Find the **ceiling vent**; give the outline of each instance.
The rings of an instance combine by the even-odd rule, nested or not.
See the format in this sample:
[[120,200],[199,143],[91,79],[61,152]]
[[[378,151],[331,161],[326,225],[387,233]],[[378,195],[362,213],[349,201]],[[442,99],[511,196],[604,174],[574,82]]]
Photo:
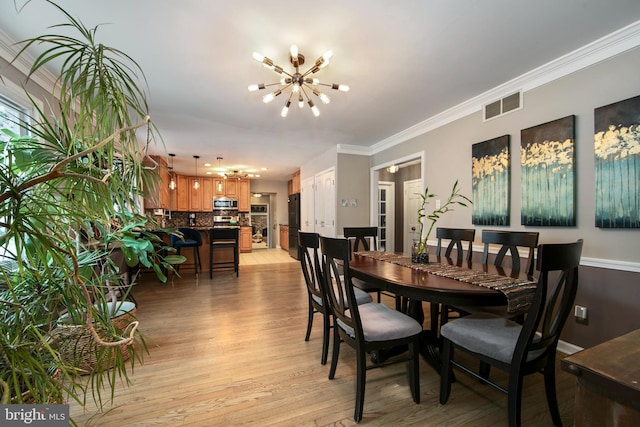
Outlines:
[[503,98],[491,103],[484,106],[484,121],[485,121],[501,116],[505,114],[522,108],[522,92],[518,92]]

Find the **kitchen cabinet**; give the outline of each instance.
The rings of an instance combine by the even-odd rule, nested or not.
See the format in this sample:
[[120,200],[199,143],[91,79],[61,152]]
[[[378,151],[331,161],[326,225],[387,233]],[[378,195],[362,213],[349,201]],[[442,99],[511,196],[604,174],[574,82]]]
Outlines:
[[281,223],[280,227],[279,234],[280,245],[283,250],[288,251],[289,249],[289,229],[288,225],[282,225]]
[[211,212],[213,208],[213,178],[205,178],[207,177],[201,179],[202,199],[202,211],[207,212]]
[[[212,178],[198,177],[189,177],[189,182],[188,186],[189,190],[189,210],[195,212],[212,211],[213,187],[213,182]],[[197,179],[199,183],[199,188],[195,190],[194,185]]]
[[241,253],[247,253],[252,251],[252,227],[248,226],[240,226],[239,243],[239,249]]
[[176,187],[174,199],[176,200],[176,208],[171,210],[182,211],[184,212],[189,210],[189,177],[182,175],[176,175]]
[[226,180],[225,195],[229,197],[238,197],[238,179],[234,179],[232,178]]
[[144,161],[145,166],[152,167],[157,163],[158,173],[160,177],[160,181],[156,182],[154,186],[145,189],[144,198],[144,205],[145,209],[170,209],[170,203],[168,183],[169,183],[169,172],[166,160],[159,156],[152,156]]
[[300,180],[300,170],[298,170],[292,174],[292,186],[290,195],[291,194],[301,193],[300,192],[301,185]]
[[226,180],[222,177],[218,177],[213,179],[214,189],[214,195],[217,196],[225,196],[226,194]]
[[250,212],[250,180],[245,178],[237,180],[237,184],[238,212]]

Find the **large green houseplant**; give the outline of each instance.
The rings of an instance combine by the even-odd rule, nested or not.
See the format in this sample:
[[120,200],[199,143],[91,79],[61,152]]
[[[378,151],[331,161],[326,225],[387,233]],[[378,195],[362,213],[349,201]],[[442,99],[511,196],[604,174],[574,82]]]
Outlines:
[[[48,34],[25,40],[16,58],[32,47],[40,49],[27,77],[50,65],[60,70],[53,96],[42,104],[25,92],[31,103],[32,112],[27,119],[5,116],[0,122],[11,123],[14,130],[3,129],[0,144],[0,390],[2,401],[45,403],[73,399],[84,405],[89,389],[96,401],[102,405],[102,394],[107,390],[113,395],[116,378],[128,379],[128,371],[140,358],[145,345],[130,345],[141,340],[135,322],[121,331],[112,324],[114,284],[122,280],[122,268],[111,261],[113,250],[121,251],[129,266],[143,265],[154,269],[161,280],[166,280],[165,272],[184,259],[173,254],[153,231],[157,225],[143,215],[139,205],[141,192],[160,180],[157,171],[144,165],[148,147],[158,136],[148,114],[143,73],[135,61],[119,50],[104,45],[96,41],[97,27],[89,29],[56,4],[47,1],[65,17],[65,23],[51,27],[76,36]],[[62,315],[67,322],[83,324],[93,337],[97,351],[102,353],[95,370],[83,377],[76,375],[76,368],[63,360],[52,335]],[[133,355],[127,363],[117,350],[124,345]]]
[[[430,193],[428,185],[425,189],[423,194],[419,194],[421,201],[420,207],[417,212],[419,227],[418,234],[414,240],[412,247],[412,262],[424,263],[428,262],[428,239],[438,219],[447,212],[453,211],[455,205],[467,207],[467,203],[471,204],[472,202],[469,198],[460,193],[458,184],[458,180],[456,180],[446,201],[439,207],[428,213],[427,206],[430,200],[437,195]],[[425,224],[425,220],[429,220],[429,226],[425,234],[424,232]]]

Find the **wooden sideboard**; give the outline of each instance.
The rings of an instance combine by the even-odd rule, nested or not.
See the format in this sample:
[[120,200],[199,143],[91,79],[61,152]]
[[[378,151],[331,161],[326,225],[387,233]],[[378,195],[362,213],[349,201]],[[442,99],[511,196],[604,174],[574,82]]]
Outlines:
[[574,411],[574,426],[640,426],[640,329],[629,333],[567,357],[561,361],[562,369],[576,376],[576,393]]

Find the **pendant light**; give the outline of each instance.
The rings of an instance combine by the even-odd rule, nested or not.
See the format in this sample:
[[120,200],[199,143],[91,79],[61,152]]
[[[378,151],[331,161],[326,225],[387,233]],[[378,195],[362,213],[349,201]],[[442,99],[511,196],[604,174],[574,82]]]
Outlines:
[[193,186],[194,190],[198,190],[200,188],[200,184],[198,179],[197,164],[199,157],[198,155],[194,155],[195,163],[195,167],[196,175],[195,180]]
[[173,159],[176,155],[172,153],[169,153],[170,161],[169,171],[170,179],[168,186],[170,190],[175,190],[177,186],[174,175],[173,170]]

